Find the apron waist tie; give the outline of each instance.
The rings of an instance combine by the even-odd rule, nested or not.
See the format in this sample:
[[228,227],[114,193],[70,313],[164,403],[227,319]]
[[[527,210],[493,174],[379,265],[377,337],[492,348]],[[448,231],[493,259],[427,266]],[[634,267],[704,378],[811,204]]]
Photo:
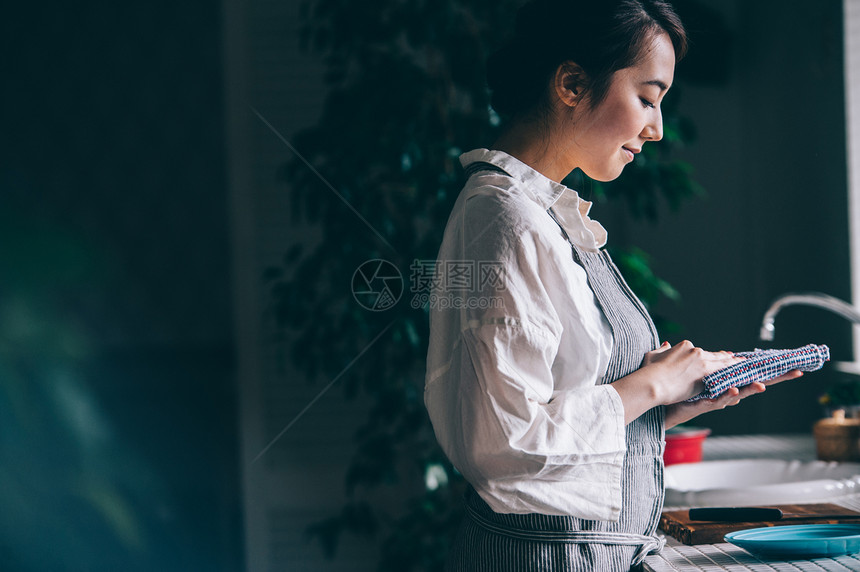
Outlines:
[[635,546],[639,547],[634,555],[632,566],[638,566],[650,553],[659,553],[664,546],[666,541],[664,536],[649,535],[604,531],[543,531],[522,529],[498,525],[485,518],[472,507],[467,505],[466,510],[469,517],[478,525],[491,533],[522,540],[560,543],[583,544],[591,543]]

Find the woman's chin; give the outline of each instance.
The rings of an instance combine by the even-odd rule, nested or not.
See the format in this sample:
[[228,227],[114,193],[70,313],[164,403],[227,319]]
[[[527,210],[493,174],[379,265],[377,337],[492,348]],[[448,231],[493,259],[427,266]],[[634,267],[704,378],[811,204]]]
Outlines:
[[619,168],[611,171],[608,170],[594,173],[586,172],[584,173],[591,179],[600,182],[608,182],[612,181],[616,179],[622,174],[623,170],[623,166]]

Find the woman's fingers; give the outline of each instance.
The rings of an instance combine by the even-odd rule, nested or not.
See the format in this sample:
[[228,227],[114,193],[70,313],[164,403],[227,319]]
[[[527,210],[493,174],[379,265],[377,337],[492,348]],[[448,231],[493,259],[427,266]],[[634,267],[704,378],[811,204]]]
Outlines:
[[734,354],[727,352],[722,351],[720,352],[704,352],[703,359],[725,363],[733,364],[742,362],[745,358],[735,356]]
[[742,388],[740,388],[743,395],[743,397],[764,392],[767,384],[760,382],[754,382]]
[[643,364],[646,365],[655,361],[659,355],[664,353],[672,347],[667,341],[664,341],[659,347],[654,350],[647,352],[643,360]]
[[722,409],[736,405],[746,398],[764,392],[766,388],[765,384],[760,382],[754,382],[741,388],[732,387],[719,396],[713,399],[703,399],[693,402],[681,402],[673,404],[667,407],[666,416],[666,424],[668,428],[687,421],[705,413]]
[[705,365],[705,373],[702,375],[708,375],[741,362],[745,359],[743,358],[737,357],[728,352],[705,352],[702,357],[703,362]]
[[731,387],[720,396],[713,400],[716,409],[722,409],[726,407],[737,405],[742,400],[741,391],[735,387]]
[[742,400],[748,397],[764,392],[766,389],[766,385],[760,382],[754,382],[741,388],[730,388],[737,392],[736,397],[733,397],[728,405],[731,406],[738,404]]
[[796,379],[803,376],[803,372],[799,370],[791,370],[785,374],[773,379],[766,381],[764,385],[771,385],[785,381]]
[[722,409],[726,407],[737,405],[740,401],[750,396],[764,392],[766,388],[765,384],[758,382],[754,382],[741,388],[731,387],[722,394],[715,398],[701,401],[708,401],[712,406],[711,410]]

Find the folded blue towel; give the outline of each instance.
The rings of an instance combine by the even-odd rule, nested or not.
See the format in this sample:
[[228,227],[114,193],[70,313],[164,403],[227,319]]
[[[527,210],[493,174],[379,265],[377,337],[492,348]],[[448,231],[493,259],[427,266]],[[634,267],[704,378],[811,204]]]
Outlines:
[[731,387],[741,387],[757,381],[764,382],[780,376],[794,369],[805,371],[814,371],[820,369],[830,358],[829,348],[825,345],[810,344],[796,349],[778,350],[757,350],[750,352],[734,353],[736,357],[746,358],[742,362],[726,367],[703,378],[706,390],[688,401],[695,401],[705,398],[715,398]]

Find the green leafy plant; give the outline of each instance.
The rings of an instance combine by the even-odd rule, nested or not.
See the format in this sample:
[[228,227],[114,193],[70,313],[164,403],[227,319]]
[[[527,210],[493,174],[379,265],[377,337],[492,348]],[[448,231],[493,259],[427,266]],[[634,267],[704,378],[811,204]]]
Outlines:
[[[414,261],[434,261],[451,207],[464,181],[458,158],[463,150],[490,145],[501,126],[489,103],[482,64],[511,25],[518,2],[510,0],[436,1],[379,0],[372,7],[345,0],[317,0],[304,4],[303,44],[324,57],[328,90],[319,124],[298,134],[293,143],[302,155],[285,167],[296,218],[318,225],[322,239],[306,252],[301,244],[290,249],[281,267],[268,269],[265,277],[272,291],[272,316],[285,335],[293,363],[311,380],[339,378],[347,395],[365,394],[371,402],[367,420],[355,436],[355,451],[344,479],[350,500],[341,512],[307,529],[331,555],[344,532],[379,537],[380,570],[438,570],[461,515],[463,480],[438,447],[422,401],[428,326],[427,312],[417,294]],[[570,183],[590,186],[597,200],[624,201],[634,216],[654,219],[661,199],[673,207],[699,191],[688,165],[672,158],[672,151],[692,139],[692,126],[674,112],[674,100],[667,101],[663,143],[647,147],[617,182],[599,185],[575,173]],[[384,311],[368,311],[349,292],[357,267],[374,258],[388,261],[403,273],[407,286],[401,300]],[[614,252],[624,274],[647,305],[678,294],[669,285],[654,276],[643,251]],[[394,487],[412,499],[392,507],[371,503],[373,490]]]
[[841,408],[852,408],[856,409],[860,404],[860,382],[855,374],[842,373],[836,377],[837,381],[829,386],[826,392],[819,397],[819,403],[828,411]]

